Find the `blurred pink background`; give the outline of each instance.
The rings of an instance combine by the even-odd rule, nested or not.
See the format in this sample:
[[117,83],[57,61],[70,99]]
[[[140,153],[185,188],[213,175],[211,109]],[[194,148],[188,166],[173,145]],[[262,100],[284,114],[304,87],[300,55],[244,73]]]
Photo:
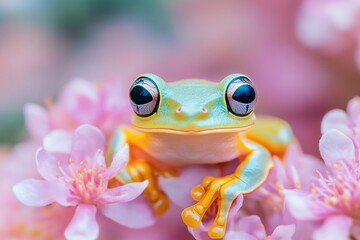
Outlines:
[[[241,1],[232,0],[211,2],[203,0],[197,1],[184,0],[178,1],[70,1],[1,1],[0,6],[0,145],[11,145],[25,138],[22,110],[26,102],[42,103],[43,99],[49,96],[56,98],[63,86],[72,79],[79,77],[94,81],[104,79],[116,79],[122,82],[126,90],[137,76],[146,72],[154,73],[169,81],[191,78],[201,78],[217,81],[234,72],[244,73],[252,79],[257,87],[259,97],[256,109],[257,114],[269,114],[281,117],[289,121],[306,152],[318,155],[318,141],[320,137],[320,122],[323,115],[332,108],[344,108],[348,100],[355,95],[360,95],[360,71],[356,63],[358,27],[337,28],[325,6],[317,5],[317,11],[308,12],[313,0],[298,1],[275,0]],[[358,18],[359,12],[344,14],[339,18]],[[321,27],[333,30],[331,35]],[[315,36],[318,44],[310,44]],[[341,12],[344,8],[336,8]],[[336,41],[332,37],[343,40]]]

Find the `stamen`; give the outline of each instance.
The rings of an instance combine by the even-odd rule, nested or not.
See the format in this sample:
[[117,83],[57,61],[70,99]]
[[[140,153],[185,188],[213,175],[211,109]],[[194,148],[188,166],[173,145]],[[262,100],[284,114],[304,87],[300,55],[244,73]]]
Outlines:
[[[102,173],[107,167],[103,164],[99,167],[96,165],[98,164],[95,160],[90,164],[94,166],[89,166],[89,161],[87,160],[81,161],[79,165],[76,165],[74,160],[70,158],[68,161],[68,171],[66,172],[62,167],[60,162],[55,163],[60,171],[55,176],[66,183],[69,190],[73,193],[73,197],[84,203],[95,203],[99,197],[106,189],[108,181]],[[98,149],[97,154],[102,155],[102,150]]]

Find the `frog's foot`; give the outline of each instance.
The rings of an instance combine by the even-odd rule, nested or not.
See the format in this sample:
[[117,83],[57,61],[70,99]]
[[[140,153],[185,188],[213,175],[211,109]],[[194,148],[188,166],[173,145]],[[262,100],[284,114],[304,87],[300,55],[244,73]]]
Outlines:
[[208,233],[209,237],[213,239],[219,239],[223,237],[225,233],[227,223],[227,219],[232,203],[244,190],[242,185],[246,184],[235,175],[231,175],[219,178],[206,177],[201,184],[193,189],[191,194],[193,198],[197,203],[183,210],[182,214],[182,218],[185,224],[189,227],[195,228],[199,226],[205,214],[211,205],[217,200],[218,208],[217,214],[212,226],[209,228]]
[[149,163],[145,161],[137,161],[132,163],[127,166],[127,171],[132,179],[137,182],[148,180],[148,185],[144,192],[149,200],[156,215],[161,215],[165,213],[169,207],[169,201],[166,195],[160,190],[158,183],[158,171]]

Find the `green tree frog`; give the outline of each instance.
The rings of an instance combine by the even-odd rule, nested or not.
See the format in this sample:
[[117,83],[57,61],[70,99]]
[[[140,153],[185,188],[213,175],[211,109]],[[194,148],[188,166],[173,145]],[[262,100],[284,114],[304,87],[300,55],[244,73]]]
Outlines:
[[171,83],[167,83],[158,76],[151,74],[144,74],[136,79],[130,89],[130,100],[134,113],[132,121],[133,127],[120,127],[114,136],[112,144],[112,151],[125,144],[130,144],[130,160],[126,169],[118,174],[117,179],[121,182],[127,182],[149,180],[149,184],[145,192],[156,214],[162,214],[168,209],[168,199],[158,186],[157,179],[159,175],[176,176],[176,168],[197,164],[221,164],[238,158],[239,163],[232,174],[216,178],[210,176],[192,190],[191,194],[196,203],[183,210],[182,214],[183,222],[190,227],[197,227],[211,204],[218,204],[218,212],[215,220],[208,232],[209,236],[214,239],[222,238],[225,233],[228,214],[233,201],[241,194],[250,193],[264,182],[273,165],[272,154],[282,155],[293,139],[291,130],[287,123],[279,119],[270,117],[259,118],[256,125],[254,110],[256,99],[256,90],[251,80],[243,74],[231,74],[218,83],[196,79],[189,79]]

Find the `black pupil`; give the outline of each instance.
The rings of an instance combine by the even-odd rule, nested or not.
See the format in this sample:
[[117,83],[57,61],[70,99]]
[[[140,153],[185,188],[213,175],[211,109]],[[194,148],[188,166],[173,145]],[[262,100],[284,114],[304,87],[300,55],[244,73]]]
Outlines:
[[233,99],[239,102],[248,104],[249,103],[253,102],[255,99],[255,91],[252,86],[245,84],[247,85],[243,85],[239,87],[238,87],[232,96]]
[[149,91],[143,87],[141,86],[136,86],[132,88],[130,92],[130,97],[133,103],[137,104],[139,105],[148,103],[152,101],[153,99],[153,98]]

